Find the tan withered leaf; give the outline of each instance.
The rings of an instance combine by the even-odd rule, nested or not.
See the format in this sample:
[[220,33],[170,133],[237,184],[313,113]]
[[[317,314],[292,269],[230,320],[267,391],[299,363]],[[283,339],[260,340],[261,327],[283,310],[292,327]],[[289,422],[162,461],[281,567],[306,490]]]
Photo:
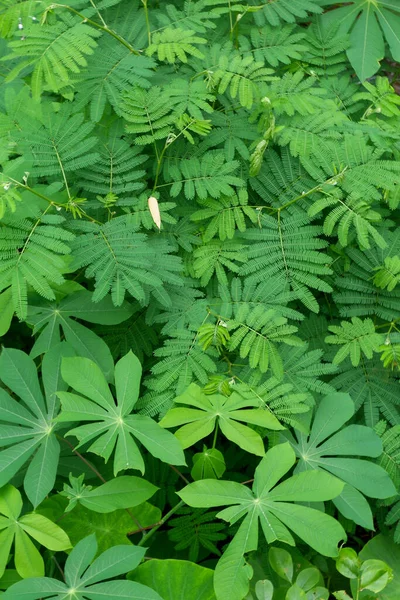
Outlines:
[[155,197],[151,196],[148,199],[148,205],[150,213],[154,222],[156,226],[157,226],[159,230],[161,226],[161,218],[158,201]]

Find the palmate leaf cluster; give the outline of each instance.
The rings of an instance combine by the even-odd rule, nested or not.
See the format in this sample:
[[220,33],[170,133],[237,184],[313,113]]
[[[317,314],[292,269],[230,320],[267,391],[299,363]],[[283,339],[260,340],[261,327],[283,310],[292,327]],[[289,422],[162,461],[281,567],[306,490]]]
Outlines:
[[[356,596],[357,577],[351,569],[346,590],[336,590],[329,564],[315,554],[336,558],[343,576],[337,545],[345,542],[358,570],[365,564],[352,554],[372,532],[399,541],[400,313],[400,102],[399,98],[400,8],[394,0],[335,2],[331,0],[61,0],[0,0],[0,572],[0,599],[60,598],[171,600],[193,598],[200,600],[316,600],[315,591],[345,600]],[[377,562],[367,589],[379,594],[391,577],[375,555]],[[309,583],[303,581],[303,569],[311,569]],[[278,551],[290,546],[291,559]],[[151,560],[143,562],[147,546]]]

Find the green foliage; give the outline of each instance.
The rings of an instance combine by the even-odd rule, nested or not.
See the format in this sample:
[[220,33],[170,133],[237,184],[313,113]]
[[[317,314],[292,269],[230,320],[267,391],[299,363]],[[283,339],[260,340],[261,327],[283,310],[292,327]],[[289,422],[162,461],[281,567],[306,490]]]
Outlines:
[[[258,542],[258,521],[260,521],[264,536],[269,544],[277,539],[293,546],[294,541],[289,528],[324,555],[337,555],[336,544],[346,536],[342,527],[331,517],[311,508],[290,503],[294,501],[310,501],[327,500],[335,497],[343,490],[343,484],[337,479],[323,472],[312,471],[299,474],[276,485],[295,462],[295,455],[289,444],[279,445],[268,451],[257,467],[252,490],[235,482],[208,480],[196,481],[185,488],[178,494],[190,506],[198,507],[229,506],[218,513],[218,517],[233,523],[246,516],[218,565],[215,574],[215,587],[217,597],[227,593],[234,599],[242,598],[248,591],[249,572],[246,568],[243,555],[247,552],[256,550]],[[324,533],[316,536],[314,532],[315,528]]]
[[38,514],[33,513],[21,515],[23,504],[20,492],[14,487],[8,484],[0,489],[0,526],[2,530],[1,539],[0,576],[4,573],[11,547],[15,543],[15,566],[18,574],[24,578],[44,576],[44,560],[30,538],[31,537],[47,548],[57,552],[70,548],[69,538],[61,528],[50,520]]
[[[350,31],[350,46],[346,53],[359,78],[363,81],[376,73],[379,68],[379,63],[384,56],[385,51],[384,44],[385,39],[395,60],[400,60],[400,39],[398,34],[400,23],[399,7],[396,2],[376,0],[372,2],[363,2],[363,0],[355,0],[326,14],[325,19],[328,23],[334,21],[339,26],[341,31],[346,32]],[[322,0],[321,5],[332,5],[331,0]],[[369,44],[364,43],[368,36]]]
[[172,600],[368,600],[399,600],[400,572],[393,561],[400,538],[399,459],[400,303],[400,101],[399,97],[400,9],[396,0],[168,0],[0,0],[0,571],[1,600],[52,598]]
[[130,352],[115,365],[116,403],[110,391],[105,378],[98,366],[87,358],[67,358],[62,361],[61,372],[64,381],[77,392],[83,394],[86,398],[70,392],[57,392],[62,408],[57,422],[89,422],[71,429],[68,433],[77,437],[81,445],[94,441],[87,450],[101,456],[107,461],[114,449],[114,476],[120,471],[132,468],[144,472],[144,462],[134,438],[138,439],[152,455],[172,464],[184,464],[184,457],[178,443],[172,435],[162,429],[158,424],[148,417],[141,415],[131,415],[132,410],[138,399],[141,371],[139,360]]
[[4,596],[11,598],[22,600],[28,593],[32,600],[39,599],[51,593],[54,598],[61,599],[70,596],[70,590],[83,594],[91,600],[100,596],[106,599],[136,597],[139,593],[142,600],[162,600],[156,592],[141,584],[123,579],[106,581],[124,574],[138,565],[143,557],[146,550],[138,547],[115,546],[104,552],[93,561],[97,550],[96,536],[92,534],[77,544],[67,559],[65,573],[65,583],[51,578],[38,577],[33,579],[29,578],[16,584],[11,591]]
[[354,405],[349,395],[336,393],[326,397],[321,401],[315,414],[309,437],[300,432],[296,432],[297,442],[289,433],[287,436],[299,459],[295,472],[301,472],[315,469],[320,470],[326,470],[347,483],[340,494],[333,501],[337,508],[346,518],[351,519],[366,528],[373,529],[372,513],[365,499],[360,492],[371,497],[387,498],[393,495],[395,488],[390,478],[384,469],[374,463],[356,458],[341,458],[347,455],[378,457],[382,454],[382,445],[376,433],[371,429],[361,425],[349,425],[342,430],[342,425],[354,415]]
[[198,441],[213,432],[214,428],[219,426],[220,430],[228,439],[247,451],[262,456],[266,454],[261,437],[253,430],[241,424],[241,422],[250,423],[269,429],[278,430],[283,428],[278,421],[269,411],[258,408],[256,399],[251,403],[234,392],[228,397],[219,394],[205,395],[198,386],[192,384],[183,395],[177,397],[174,403],[187,405],[194,408],[172,408],[161,420],[160,425],[167,428],[181,426],[175,434],[184,448],[194,445]]

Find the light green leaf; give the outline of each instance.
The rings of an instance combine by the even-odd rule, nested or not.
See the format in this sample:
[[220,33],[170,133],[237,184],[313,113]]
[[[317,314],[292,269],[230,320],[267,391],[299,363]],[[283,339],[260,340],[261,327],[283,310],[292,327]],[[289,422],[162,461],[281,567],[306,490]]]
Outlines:
[[159,593],[163,600],[207,600],[216,600],[213,585],[213,578],[214,572],[210,569],[200,566],[188,561],[168,559],[160,560],[155,559],[146,562],[141,565],[132,573],[128,575],[129,579],[139,582],[143,584],[147,585]]
[[268,559],[273,570],[282,578],[291,583],[293,579],[293,561],[290,553],[285,550],[280,548],[271,547],[268,553]]

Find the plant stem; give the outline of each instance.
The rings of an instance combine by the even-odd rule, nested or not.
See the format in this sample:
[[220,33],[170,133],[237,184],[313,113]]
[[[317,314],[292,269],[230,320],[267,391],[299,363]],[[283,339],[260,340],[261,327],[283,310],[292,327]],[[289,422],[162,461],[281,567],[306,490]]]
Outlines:
[[142,0],[142,3],[144,8],[147,32],[148,42],[149,47],[151,43],[151,33],[150,26],[148,9],[148,5],[147,4],[148,0]]
[[213,444],[212,449],[215,449],[217,438],[219,427],[218,421],[217,420],[214,433]]
[[157,525],[146,534],[143,537],[137,545],[142,546],[146,544],[147,542],[162,525],[176,512],[185,504],[182,500],[176,504],[159,522]]
[[116,39],[120,43],[130,51],[131,53],[139,56],[140,52],[132,47],[128,42],[114,31],[106,26],[101,25],[98,23],[86,17],[70,6],[58,4],[53,4],[48,7],[48,10],[58,8],[63,8],[68,10],[80,18],[81,18],[84,23],[87,23],[96,28],[110,35]]

